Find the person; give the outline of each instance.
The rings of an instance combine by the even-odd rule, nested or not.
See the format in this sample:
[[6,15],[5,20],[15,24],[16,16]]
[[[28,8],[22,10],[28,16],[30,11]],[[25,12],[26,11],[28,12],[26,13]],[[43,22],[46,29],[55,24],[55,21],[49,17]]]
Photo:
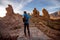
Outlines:
[[28,31],[28,35],[30,38],[30,34],[29,25],[29,20],[30,16],[28,15],[26,11],[24,11],[23,19],[24,27],[24,32],[26,38],[27,36],[26,31],[26,27]]

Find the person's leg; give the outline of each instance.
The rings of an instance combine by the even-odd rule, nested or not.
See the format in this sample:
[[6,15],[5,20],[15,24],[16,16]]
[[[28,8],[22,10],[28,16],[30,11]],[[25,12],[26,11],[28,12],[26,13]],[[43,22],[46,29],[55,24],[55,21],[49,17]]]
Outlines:
[[26,24],[24,24],[24,32],[25,36],[27,36],[26,33]]
[[27,24],[28,35],[30,38],[30,35],[29,24]]

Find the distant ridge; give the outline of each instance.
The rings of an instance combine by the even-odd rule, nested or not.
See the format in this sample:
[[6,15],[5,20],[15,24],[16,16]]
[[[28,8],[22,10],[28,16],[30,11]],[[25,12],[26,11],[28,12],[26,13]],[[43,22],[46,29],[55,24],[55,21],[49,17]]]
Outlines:
[[50,18],[53,19],[60,19],[60,12],[58,11],[55,12],[50,14]]

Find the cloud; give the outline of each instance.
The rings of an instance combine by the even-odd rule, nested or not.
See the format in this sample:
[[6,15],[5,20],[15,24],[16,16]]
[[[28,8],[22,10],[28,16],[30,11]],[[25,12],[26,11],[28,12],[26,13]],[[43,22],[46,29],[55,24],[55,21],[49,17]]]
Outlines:
[[[10,4],[14,7],[13,8],[15,13],[18,13],[23,14],[23,12],[26,8],[26,12],[27,11],[31,13],[31,10],[29,9],[34,9],[32,8],[37,7],[37,10],[38,8],[41,12],[42,8],[46,8],[49,12],[54,12],[60,10],[60,0],[0,0],[0,9],[1,13],[0,11],[0,16],[4,16],[6,12],[5,9],[9,3]],[[30,3],[30,4],[29,5],[29,3]]]
[[[0,16],[4,16],[4,13],[6,13],[5,9],[7,7],[8,4],[11,4],[13,6],[14,11],[16,14],[17,12],[21,14],[23,13],[21,9],[23,9],[25,5],[26,6],[27,4],[30,3],[32,0],[0,0],[0,6],[2,6],[2,7],[0,7],[0,11],[1,11],[1,8],[3,12],[0,12],[0,14],[3,14],[3,15],[0,15]],[[5,12],[4,11],[5,11]]]
[[59,2],[60,2],[60,0],[54,0]]
[[50,12],[50,13],[55,12],[60,10],[60,0],[51,0],[48,2],[53,3],[49,6],[44,7]]
[[4,7],[2,6],[0,6],[0,16],[2,17],[6,15],[6,13],[5,15],[6,11]]
[[[47,9],[49,13],[59,11],[60,9],[60,0],[40,0],[36,1],[38,6],[39,3],[40,7],[39,5],[40,9],[40,11],[42,11],[42,7],[43,8]],[[38,9],[39,9],[39,8],[38,7]],[[42,14],[43,13],[41,13],[41,14]]]

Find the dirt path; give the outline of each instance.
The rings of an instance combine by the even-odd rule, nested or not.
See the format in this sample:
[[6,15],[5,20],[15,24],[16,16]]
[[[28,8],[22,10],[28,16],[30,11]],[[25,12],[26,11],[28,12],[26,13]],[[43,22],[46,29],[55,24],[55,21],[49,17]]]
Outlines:
[[31,37],[30,38],[26,37],[28,38],[24,37],[23,28],[20,30],[20,33],[18,38],[16,39],[19,40],[52,40],[37,28],[35,27],[30,27],[30,31]]

